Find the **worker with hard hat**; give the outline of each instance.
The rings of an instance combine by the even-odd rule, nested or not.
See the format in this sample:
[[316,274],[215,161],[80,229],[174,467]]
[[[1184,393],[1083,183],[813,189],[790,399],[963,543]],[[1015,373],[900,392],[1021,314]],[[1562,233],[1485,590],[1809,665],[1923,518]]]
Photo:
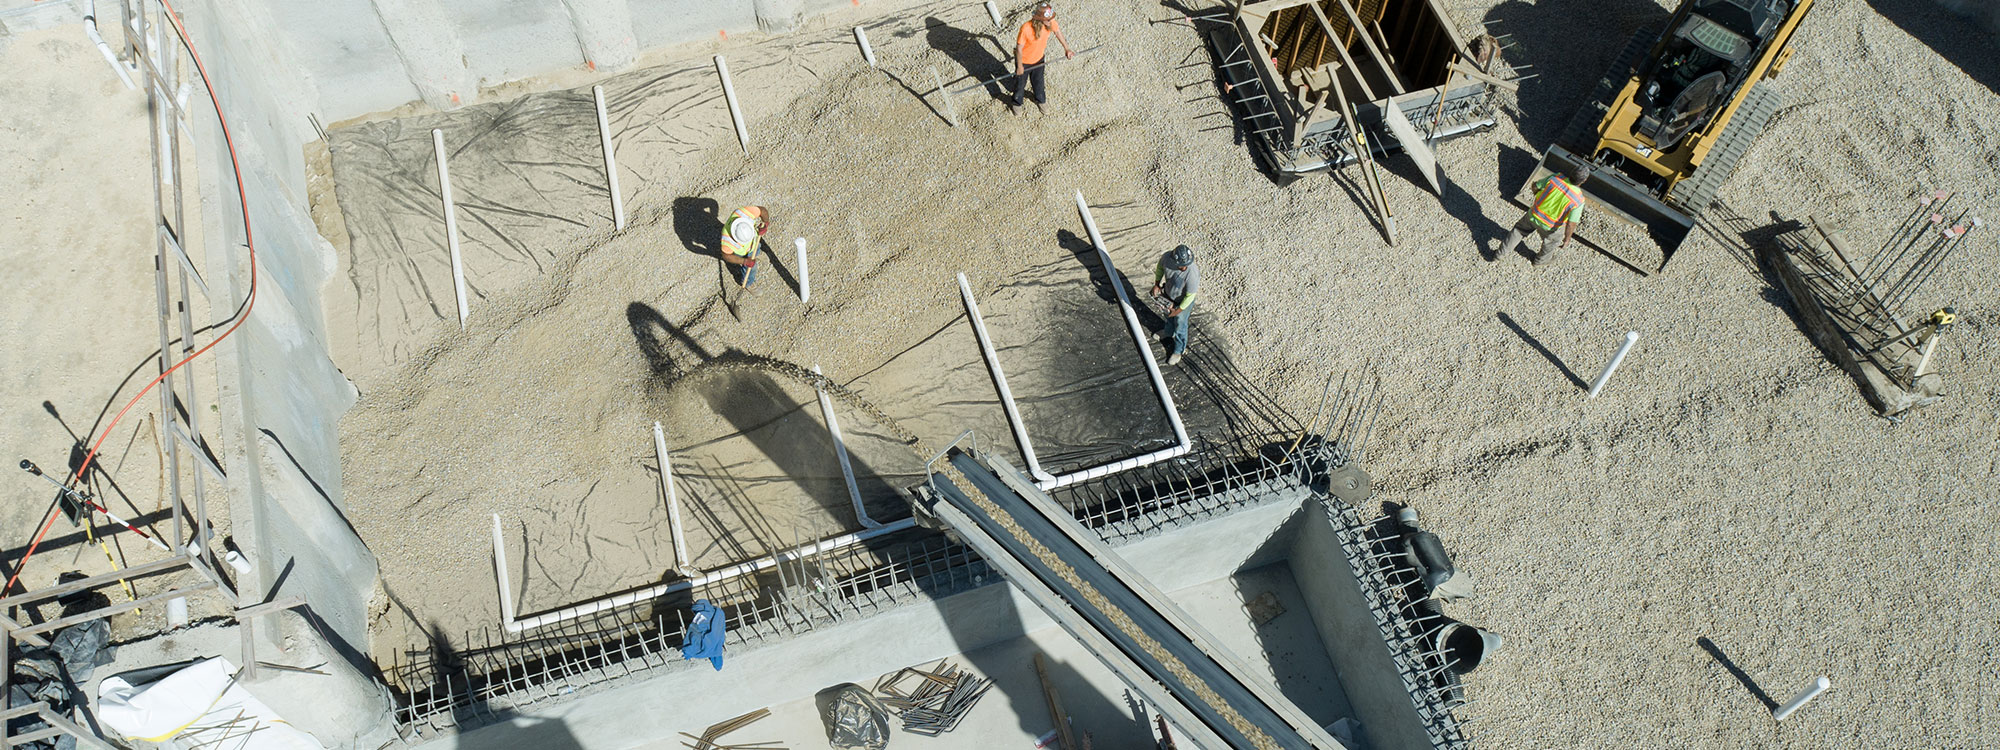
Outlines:
[[1166,323],[1163,335],[1168,341],[1168,365],[1178,365],[1188,345],[1188,312],[1199,286],[1199,273],[1193,262],[1192,249],[1183,244],[1164,254],[1156,266],[1155,281],[1150,294],[1156,298],[1165,298],[1169,307],[1165,315]]
[[1044,80],[1046,48],[1049,38],[1053,37],[1062,46],[1066,60],[1075,56],[1056,22],[1054,9],[1048,1],[1036,5],[1029,20],[1022,25],[1017,34],[1017,49],[1015,63],[1014,97],[1008,110],[1017,114],[1024,101],[1028,84],[1032,83],[1034,90],[1033,97],[1039,112],[1046,103]]
[[[1576,224],[1580,219],[1585,203],[1580,186],[1590,178],[1589,167],[1577,166],[1566,175],[1551,174],[1532,186],[1536,193],[1530,208],[1515,225],[1502,244],[1496,259],[1515,249],[1529,232],[1535,233],[1541,240],[1540,252],[1533,258],[1533,265],[1540,266],[1550,262],[1553,250],[1567,247],[1573,237]],[[1563,231],[1563,239],[1554,249],[1549,246],[1548,239],[1558,228]]]
[[768,229],[771,216],[770,209],[752,204],[733,211],[725,224],[721,240],[722,258],[725,263],[742,269],[739,273],[742,287],[746,290],[751,289],[756,277],[757,257],[763,246],[762,237]]

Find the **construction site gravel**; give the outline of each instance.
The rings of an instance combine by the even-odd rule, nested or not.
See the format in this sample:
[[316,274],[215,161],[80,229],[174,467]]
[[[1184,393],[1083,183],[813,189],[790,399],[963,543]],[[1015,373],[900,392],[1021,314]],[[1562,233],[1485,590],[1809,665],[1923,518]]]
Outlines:
[[[1912,301],[1917,312],[1954,304],[1960,319],[1938,353],[1947,397],[1897,422],[1875,416],[1850,379],[1812,345],[1749,252],[1754,230],[1815,215],[1872,249],[1918,194],[1959,191],[1956,205],[2000,209],[2000,47],[1991,31],[1921,0],[1823,0],[1805,22],[1797,52],[1776,82],[1787,99],[1691,240],[1657,273],[1636,273],[1607,254],[1572,246],[1550,267],[1496,254],[1535,161],[1633,32],[1672,9],[1646,0],[1467,3],[1452,9],[1459,29],[1513,35],[1508,61],[1539,74],[1502,99],[1496,129],[1440,144],[1450,183],[1440,201],[1406,159],[1387,157],[1401,242],[1389,247],[1364,206],[1357,169],[1279,184],[1257,171],[1178,3],[1113,0],[1062,7],[1062,29],[1077,48],[1103,46],[1050,68],[1051,103],[1013,116],[988,91],[955,97],[949,110],[932,91],[934,67],[950,87],[1006,71],[1011,32],[996,32],[978,3],[871,2],[786,35],[735,37],[657,57],[601,83],[610,104],[630,226],[613,233],[588,86],[571,76],[524,84],[531,93],[450,113],[399,112],[331,128],[334,191],[315,208],[342,269],[325,292],[334,356],[361,391],[341,427],[347,515],[380,561],[385,593],[375,627],[377,656],[494,624],[500,619],[489,532],[497,513],[506,531],[520,612],[536,612],[675,576],[651,435],[658,420],[674,459],[691,559],[710,568],[858,527],[811,389],[785,378],[682,374],[715,357],[767,357],[825,371],[920,436],[939,446],[966,430],[1011,451],[1012,437],[968,322],[953,275],[964,272],[977,296],[1042,461],[1052,472],[1156,450],[1172,437],[1072,204],[1080,190],[1119,268],[1143,295],[1156,258],[1179,242],[1195,247],[1204,285],[1195,304],[1192,353],[1167,382],[1201,434],[1293,427],[1311,413],[1329,372],[1379,378],[1386,399],[1366,462],[1381,497],[1413,506],[1478,581],[1457,615],[1505,636],[1507,646],[1467,679],[1473,703],[1459,712],[1482,747],[1990,747],[2000,744],[2000,618],[1983,597],[2000,586],[2000,284],[1994,229],[1977,238]],[[878,521],[910,513],[895,489],[923,476],[921,464],[880,425],[840,412],[868,513]],[[745,203],[774,211],[773,249],[754,289],[740,295],[714,255],[722,216]],[[459,331],[439,209],[430,130],[443,129],[461,210],[470,317]],[[1660,251],[1640,232],[1588,214],[1579,235],[1651,272]],[[728,56],[751,139],[738,145],[708,56]],[[1629,329],[1641,340],[1600,398],[1582,390]],[[1778,725],[1765,702],[1782,700],[1821,674],[1834,688]],[[1248,427],[1229,404],[1268,399],[1293,414]],[[809,242],[811,303],[800,304],[792,238]],[[880,68],[860,59],[851,28],[867,28]]]

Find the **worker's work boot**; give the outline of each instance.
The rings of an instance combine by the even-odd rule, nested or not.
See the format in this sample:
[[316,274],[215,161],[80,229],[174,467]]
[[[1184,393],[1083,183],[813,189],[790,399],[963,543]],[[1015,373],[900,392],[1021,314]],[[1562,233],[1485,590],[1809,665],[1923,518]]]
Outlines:
[[1038,115],[1046,114],[1044,103],[1042,101],[1036,100],[1035,104],[1037,108]]
[[1536,267],[1544,266],[1553,261],[1553,251],[1549,249],[1544,249],[1536,255],[1532,261],[1532,265]]
[[1175,352],[1168,357],[1166,364],[1169,366],[1177,366],[1183,358],[1183,352]]

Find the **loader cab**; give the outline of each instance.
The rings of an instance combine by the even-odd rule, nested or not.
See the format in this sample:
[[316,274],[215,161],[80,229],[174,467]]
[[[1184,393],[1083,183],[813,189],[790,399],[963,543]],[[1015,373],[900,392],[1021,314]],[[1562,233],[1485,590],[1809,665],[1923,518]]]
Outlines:
[[1648,139],[1658,151],[1673,151],[1689,133],[1699,130],[1727,101],[1753,67],[1759,49],[1791,9],[1790,0],[1706,0],[1698,3],[1663,41],[1664,49],[1652,69],[1639,71],[1644,81],[1633,101],[1644,111],[1635,126],[1636,134]]

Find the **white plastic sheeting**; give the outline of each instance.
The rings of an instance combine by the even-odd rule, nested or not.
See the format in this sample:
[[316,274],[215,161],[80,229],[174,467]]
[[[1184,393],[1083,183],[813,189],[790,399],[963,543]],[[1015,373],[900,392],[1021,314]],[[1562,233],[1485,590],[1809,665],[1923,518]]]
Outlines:
[[237,683],[233,676],[237,667],[220,657],[203,660],[145,686],[134,686],[117,676],[105,678],[99,686],[98,718],[105,726],[133,739],[160,743],[171,738],[201,747],[216,747],[231,750],[321,750],[321,745],[312,736],[291,726]]

